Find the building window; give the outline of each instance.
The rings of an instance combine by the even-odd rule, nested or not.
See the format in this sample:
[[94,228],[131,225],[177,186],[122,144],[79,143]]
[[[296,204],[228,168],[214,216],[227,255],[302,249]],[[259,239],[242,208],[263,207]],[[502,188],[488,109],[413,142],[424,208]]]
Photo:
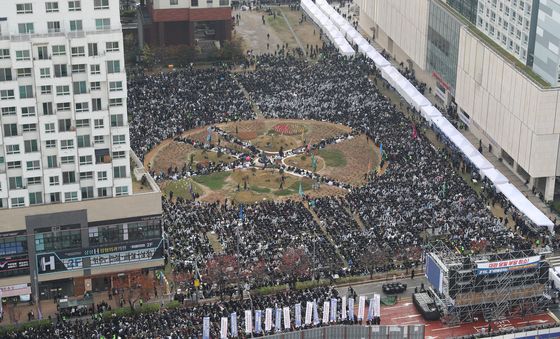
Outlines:
[[19,78],[31,77],[31,68],[19,68],[16,70],[18,78]]
[[126,166],[115,166],[113,170],[113,177],[116,178],[126,178]]
[[39,170],[40,168],[40,162],[39,160],[36,160],[32,161],[27,161],[26,164],[27,170],[30,171],[35,170]]
[[76,182],[75,172],[71,171],[66,171],[68,172],[62,172],[63,184],[71,184]]
[[92,91],[99,90],[101,89],[100,84],[100,82],[90,82],[90,90]]
[[10,59],[10,53],[9,49],[0,49],[0,59]]
[[75,74],[85,73],[86,71],[86,65],[84,64],[75,64],[77,65],[72,65],[72,73]]
[[59,186],[60,184],[59,176],[53,176],[49,177],[49,186]]
[[108,18],[103,18],[99,19],[95,19],[96,29],[97,30],[106,30],[110,29],[110,19]]
[[54,67],[54,75],[56,78],[63,77],[68,77],[67,66],[66,64],[55,64]]
[[98,64],[91,64],[90,67],[90,72],[93,76],[94,75],[102,73],[100,71],[100,65]]
[[45,126],[45,133],[55,133],[55,124],[53,123],[46,123]]
[[94,144],[102,144],[106,141],[104,141],[104,136],[94,136]]
[[47,22],[47,26],[48,30],[49,33],[53,33],[60,32],[60,22],[58,21],[53,21],[51,22]]
[[55,155],[49,155],[51,156],[47,156],[47,168],[57,168],[58,166],[57,160],[57,156]]
[[83,31],[82,20],[71,20],[70,23],[70,31],[74,32],[79,31]]
[[7,168],[10,169],[20,169],[21,167],[21,161],[8,161],[7,164]]
[[191,0],[191,7],[198,7],[198,0]]
[[5,100],[14,99],[15,97],[14,90],[8,89],[10,90],[0,90],[0,100]]
[[102,109],[102,103],[100,98],[95,98],[93,99],[92,100],[92,111],[101,111]]
[[111,115],[111,127],[120,127],[124,126],[123,117],[123,115],[119,114],[114,114],[116,115]]
[[18,189],[22,189],[23,187],[23,180],[21,176],[16,176],[18,177],[10,177],[9,180],[9,189],[11,190]]
[[85,156],[80,156],[79,159],[79,164],[82,165],[89,165],[93,164],[92,157],[91,155],[87,155]]
[[85,172],[80,172],[80,180],[86,180],[93,179],[93,172],[89,171]]
[[22,23],[18,24],[18,32],[21,34],[33,34],[34,32],[34,24],[32,23]]
[[53,44],[52,49],[53,56],[61,56],[66,54],[65,45],[54,45]]
[[44,85],[40,87],[41,94],[43,95],[47,95],[52,93],[52,87],[49,85]]
[[97,43],[88,43],[88,56],[98,56],[98,47]]
[[29,14],[33,13],[32,4],[33,3],[24,3],[22,4],[17,4],[16,7],[16,13],[19,14]]
[[85,48],[86,47],[82,46],[71,47],[71,54],[74,58],[75,57],[85,56]]
[[106,181],[108,180],[107,176],[107,172],[105,171],[100,171],[98,172],[97,173],[97,180],[100,181]]
[[118,52],[119,50],[119,42],[117,41],[113,41],[115,42],[106,42],[106,52]]
[[116,152],[112,152],[113,159],[124,159],[126,156],[126,152],[124,151],[114,151]]
[[56,148],[57,146],[56,140],[47,140],[45,141],[46,145],[46,148]]
[[89,103],[87,102],[82,102],[80,103],[76,103],[75,105],[75,109],[76,113],[87,112],[89,111]]
[[17,115],[16,114],[16,107],[4,107],[1,109],[2,115],[3,116]]
[[23,132],[35,132],[37,130],[36,125],[35,123],[31,124],[23,124],[22,127]]
[[0,68],[0,81],[13,81],[11,69],[9,68]]
[[61,159],[61,164],[74,164],[75,162],[74,156],[62,156]]
[[68,4],[68,9],[70,12],[77,11],[81,11],[81,1],[69,1]]
[[107,188],[98,188],[98,196],[99,198],[103,197],[107,197],[108,196],[108,192]]
[[77,120],[76,121],[76,127],[79,128],[85,127],[89,127],[89,119],[79,119]]
[[87,186],[89,187],[82,187],[81,189],[82,199],[90,199],[94,198],[94,193],[93,195],[94,190],[92,186]]
[[49,13],[59,12],[59,9],[58,2],[46,2],[46,12]]
[[73,92],[75,95],[78,94],[83,94],[87,93],[87,86],[85,81],[79,81],[77,82],[73,82]]
[[65,85],[60,85],[62,86],[56,86],[56,94],[57,96],[70,95],[70,90],[69,86]]
[[104,128],[104,120],[102,119],[94,119],[94,127],[95,129],[99,129]]
[[23,197],[17,197],[15,198],[11,198],[11,204],[13,208],[22,207],[26,206],[25,205],[25,202]]
[[114,98],[109,100],[109,106],[112,107],[118,107],[123,105],[123,99],[121,98]]
[[120,73],[120,61],[118,60],[109,60],[111,61],[107,61],[107,73]]
[[3,127],[4,126],[3,131],[4,129],[4,137],[18,136],[17,124],[4,124]]
[[70,110],[70,106],[71,107],[69,102],[64,102],[60,103],[57,103],[57,112],[71,111]]
[[170,0],[170,5],[173,6],[178,5],[178,0]]
[[60,148],[63,150],[69,149],[73,149],[74,148],[74,144],[72,139],[67,139],[69,140],[61,140],[60,143],[61,143]]
[[109,7],[109,0],[94,0],[94,8],[95,10],[104,9],[108,9]]
[[82,148],[91,147],[92,145],[91,146],[90,136],[88,135],[79,135],[81,136],[77,136],[77,140],[78,148]]
[[30,185],[37,185],[41,184],[41,177],[31,177],[27,179],[27,184]]
[[78,193],[76,192],[66,192],[65,195],[65,201],[70,202],[78,201]]
[[29,193],[29,201],[30,205],[42,204],[42,193],[40,192],[31,192],[33,193]]
[[111,92],[120,91],[124,90],[123,89],[123,85],[122,81],[112,81],[110,82],[109,83],[109,87]]
[[72,128],[71,119],[60,119],[59,118],[58,123],[59,132],[66,132],[71,131]]
[[119,186],[117,187],[116,188],[116,193],[115,191],[116,196],[121,196],[128,195],[128,187],[126,186]]
[[38,144],[37,140],[25,140],[24,143],[24,149],[25,153],[29,153],[38,152]]
[[19,61],[29,60],[31,59],[30,52],[29,50],[17,50],[16,53],[16,60]]
[[113,143],[114,145],[125,144],[126,142],[126,136],[124,135],[113,135]]
[[33,98],[33,86],[31,85],[27,85],[23,86],[19,86],[19,89],[20,99],[31,98]]
[[35,108],[34,106],[31,106],[27,107],[22,107],[21,110],[22,117],[28,117],[35,116]]
[[50,76],[50,68],[46,67],[48,68],[40,68],[40,78],[50,78],[51,74]]
[[6,151],[8,155],[13,154],[19,154],[20,152],[20,146],[17,144],[13,145],[7,145],[6,147]]

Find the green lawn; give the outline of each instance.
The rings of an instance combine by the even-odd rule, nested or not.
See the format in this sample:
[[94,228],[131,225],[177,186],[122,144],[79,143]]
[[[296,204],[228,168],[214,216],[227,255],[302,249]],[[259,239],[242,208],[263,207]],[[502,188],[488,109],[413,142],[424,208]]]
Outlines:
[[323,149],[319,151],[319,156],[320,156],[325,160],[326,166],[331,167],[343,167],[347,165],[346,159],[342,151],[335,149],[331,150]]
[[[181,197],[187,200],[192,200],[192,196],[190,192],[190,180],[181,179],[183,180],[172,181],[166,184],[165,188],[162,190],[165,196],[169,197],[170,192],[173,192],[174,197]],[[192,188],[195,193],[202,194],[202,190],[196,183],[192,183]]]
[[251,186],[250,189],[255,192],[260,193],[270,193],[271,190],[269,188],[256,186]]
[[208,175],[201,176],[197,176],[193,177],[193,180],[198,183],[208,187],[212,190],[221,190],[224,185],[226,180],[229,176],[231,172],[219,172]]

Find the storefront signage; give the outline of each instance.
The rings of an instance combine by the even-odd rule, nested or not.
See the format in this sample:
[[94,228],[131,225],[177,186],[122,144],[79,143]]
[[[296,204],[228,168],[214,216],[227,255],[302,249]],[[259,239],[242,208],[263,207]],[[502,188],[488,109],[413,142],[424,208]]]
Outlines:
[[27,256],[13,256],[11,257],[6,257],[0,258],[0,277],[9,276],[13,276],[15,270],[21,270],[21,275],[28,274],[29,264],[29,260]]
[[84,260],[89,257],[90,267],[100,267],[108,265],[113,265],[131,263],[163,258],[163,240],[158,241],[151,241],[133,244],[129,244],[89,249],[84,249],[79,251],[65,252],[58,252],[44,253],[37,255],[38,274],[81,269],[84,267]]

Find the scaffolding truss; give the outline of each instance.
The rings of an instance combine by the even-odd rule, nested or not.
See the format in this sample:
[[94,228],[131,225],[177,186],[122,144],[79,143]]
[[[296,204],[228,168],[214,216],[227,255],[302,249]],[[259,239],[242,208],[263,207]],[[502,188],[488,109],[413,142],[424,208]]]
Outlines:
[[[443,313],[443,321],[451,325],[479,320],[494,321],[513,316],[523,316],[531,314],[542,313],[551,303],[550,288],[548,281],[548,264],[543,257],[531,250],[496,253],[466,256],[439,242],[428,246],[425,253],[437,264],[441,271],[441,283],[435,287],[434,296]],[[498,268],[487,271],[483,271],[480,267],[488,267],[488,263]],[[508,266],[509,263],[519,263],[524,264]]]

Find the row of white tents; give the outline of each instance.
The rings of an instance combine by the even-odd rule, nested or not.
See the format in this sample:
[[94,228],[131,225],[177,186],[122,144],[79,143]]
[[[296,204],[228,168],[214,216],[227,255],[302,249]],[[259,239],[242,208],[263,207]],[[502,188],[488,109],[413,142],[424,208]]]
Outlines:
[[[371,59],[381,72],[381,76],[401,95],[404,100],[416,109],[428,123],[436,126],[464,155],[479,171],[482,176],[488,178],[501,193],[522,213],[538,226],[547,227],[552,233],[554,225],[550,219],[536,207],[499,171],[455,128],[428,99],[418,91],[414,85],[393,66],[345,19],[325,0],[316,0],[316,4],[309,0],[302,0],[301,5],[304,10],[327,35],[331,41],[343,55],[350,56],[356,54],[351,44],[357,47],[358,52]],[[346,45],[341,41],[341,37],[347,39]]]

